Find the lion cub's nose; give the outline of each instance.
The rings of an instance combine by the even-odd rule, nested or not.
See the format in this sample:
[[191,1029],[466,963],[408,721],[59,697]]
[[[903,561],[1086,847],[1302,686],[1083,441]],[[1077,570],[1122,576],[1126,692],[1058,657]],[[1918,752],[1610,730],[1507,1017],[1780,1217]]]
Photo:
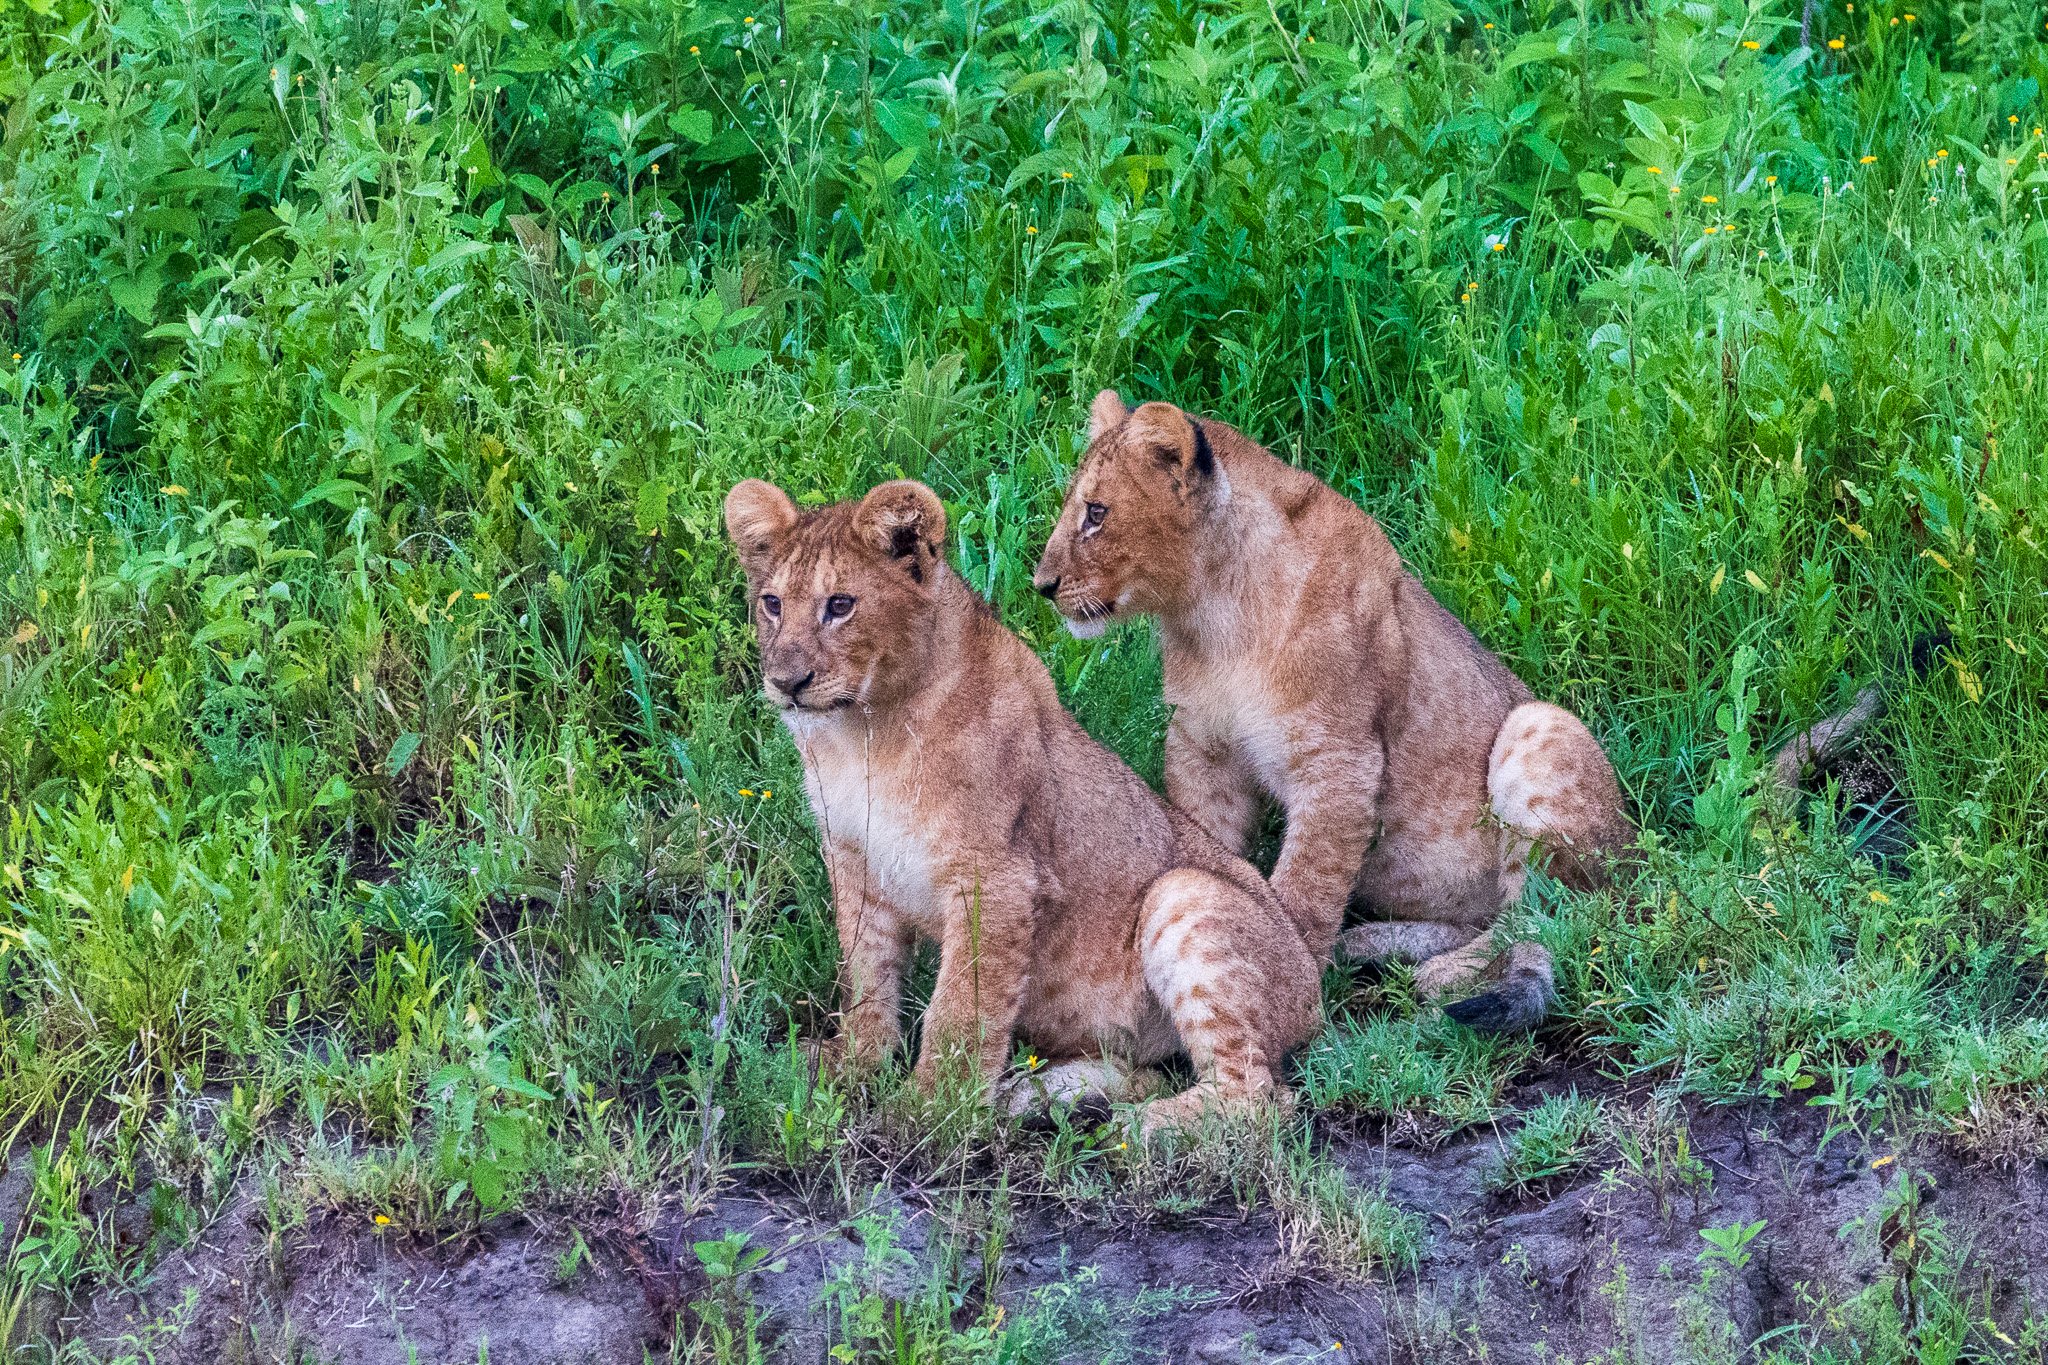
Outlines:
[[1034,579],[1034,586],[1037,592],[1048,600],[1052,600],[1056,598],[1061,581],[1061,577],[1056,576],[1049,578],[1040,577]]
[[815,670],[805,672],[802,676],[788,675],[769,679],[771,686],[794,702],[797,698],[800,692],[814,680]]

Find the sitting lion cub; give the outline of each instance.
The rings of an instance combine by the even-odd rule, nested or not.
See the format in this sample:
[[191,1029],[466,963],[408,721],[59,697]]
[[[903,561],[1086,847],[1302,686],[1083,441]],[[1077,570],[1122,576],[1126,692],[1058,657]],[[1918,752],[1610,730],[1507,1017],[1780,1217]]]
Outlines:
[[1200,1079],[1190,1091],[1146,1106],[1143,1123],[1170,1125],[1202,1111],[1276,1097],[1281,1060],[1320,1025],[1319,963],[1256,870],[1224,850],[1083,731],[1059,704],[1048,671],[949,567],[944,557],[945,512],[933,492],[914,481],[887,482],[856,501],[804,512],[772,484],[748,479],[727,495],[725,521],[750,582],[765,688],[799,747],[834,897],[841,951],[842,1056],[855,1067],[874,1066],[899,1040],[900,982],[916,939],[938,939],[942,957],[915,1075],[928,1087],[942,1061],[955,1057],[993,1079],[1019,1036],[1056,1065],[1013,1091],[1134,1098],[1143,1079],[1128,1072],[1186,1051]]
[[1551,959],[1538,944],[1498,951],[1489,931],[1503,908],[1519,898],[1532,848],[1540,845],[1552,874],[1581,887],[1604,875],[1604,857],[1632,838],[1612,769],[1598,742],[1570,712],[1539,701],[1410,574],[1373,518],[1311,475],[1285,464],[1233,429],[1155,401],[1130,412],[1112,390],[1094,400],[1087,447],[1035,576],[1036,585],[1082,637],[1131,614],[1155,613],[1161,621],[1165,696],[1175,709],[1166,740],[1167,795],[1233,852],[1243,852],[1261,792],[1285,811],[1285,840],[1272,880],[1320,956],[1330,951],[1354,892],[1376,918],[1344,936],[1349,955],[1418,962],[1417,985],[1432,997],[1483,975],[1502,957],[1500,987],[1449,1008],[1454,1017],[1487,1030],[1534,1026],[1552,997]]

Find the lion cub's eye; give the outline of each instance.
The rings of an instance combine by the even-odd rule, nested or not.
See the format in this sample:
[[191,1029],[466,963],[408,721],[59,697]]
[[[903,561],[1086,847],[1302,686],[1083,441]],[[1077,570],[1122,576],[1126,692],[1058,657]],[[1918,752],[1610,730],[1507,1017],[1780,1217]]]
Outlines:
[[778,595],[772,594],[762,594],[761,599],[762,606],[770,617],[779,617],[781,608],[781,601]]
[[835,594],[826,600],[824,616],[827,622],[843,619],[852,613],[856,600],[851,596],[843,594]]
[[1103,523],[1107,513],[1107,507],[1101,503],[1091,502],[1086,505],[1084,525],[1086,529],[1096,529]]

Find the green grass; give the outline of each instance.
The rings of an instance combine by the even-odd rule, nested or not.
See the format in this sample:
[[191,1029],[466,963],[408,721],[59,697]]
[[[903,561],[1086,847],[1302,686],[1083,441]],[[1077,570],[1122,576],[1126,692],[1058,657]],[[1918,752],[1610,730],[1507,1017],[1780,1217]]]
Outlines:
[[[1538,1044],[1708,1096],[1825,1100],[1841,1125],[1921,1115],[1994,1155],[2048,1151],[2040,989],[2048,942],[2048,652],[2043,157],[2039,16],[2014,3],[1817,5],[1812,52],[1788,0],[1554,4],[989,3],[724,5],[498,0],[472,6],[32,0],[0,18],[0,1124],[59,1159],[91,1122],[97,1178],[134,1182],[158,1148],[225,1172],[285,1154],[284,1198],[455,1230],[527,1204],[658,1182],[700,1189],[736,1158],[812,1173],[915,1129],[864,1098],[811,1087],[789,1043],[828,1025],[834,948],[793,750],[753,696],[753,653],[717,508],[732,481],[761,474],[819,500],[912,474],[947,500],[956,563],[1043,655],[1085,724],[1157,779],[1157,655],[1142,630],[1069,641],[1026,582],[1098,386],[1224,416],[1367,505],[1433,589],[1541,694],[1577,708],[1607,744],[1654,846],[1640,884],[1600,898],[1541,892],[1524,914],[1561,962],[1564,1027]],[[1486,1119],[1529,1052],[1417,1022],[1402,981],[1332,986],[1338,1022],[1301,1063],[1309,1101],[1439,1128]],[[1756,799],[1758,755],[1877,678],[1895,693],[1880,736],[1919,822],[1911,859],[1882,874],[1823,810],[1786,821]],[[87,1285],[119,1267],[52,1177],[33,1215],[80,1245],[13,1256],[9,1284]],[[1077,1138],[1046,1181],[1119,1183]],[[1902,665],[1917,632],[1951,637],[1920,680]],[[968,1123],[937,1169],[995,1140]]]
[[1541,1189],[1553,1181],[1591,1167],[1601,1145],[1607,1113],[1601,1100],[1583,1098],[1575,1092],[1551,1096],[1521,1113],[1518,1125],[1504,1140],[1498,1164],[1486,1174],[1489,1187],[1521,1193]]

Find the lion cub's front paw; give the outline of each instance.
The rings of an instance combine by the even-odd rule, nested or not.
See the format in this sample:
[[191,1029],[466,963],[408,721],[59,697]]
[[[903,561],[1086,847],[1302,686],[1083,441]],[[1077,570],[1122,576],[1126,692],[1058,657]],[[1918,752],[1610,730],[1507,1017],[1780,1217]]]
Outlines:
[[800,1040],[799,1045],[805,1059],[809,1077],[813,1084],[828,1082],[857,1082],[872,1076],[882,1068],[883,1055],[879,1049],[860,1046],[843,1035],[821,1038],[807,1038]]

